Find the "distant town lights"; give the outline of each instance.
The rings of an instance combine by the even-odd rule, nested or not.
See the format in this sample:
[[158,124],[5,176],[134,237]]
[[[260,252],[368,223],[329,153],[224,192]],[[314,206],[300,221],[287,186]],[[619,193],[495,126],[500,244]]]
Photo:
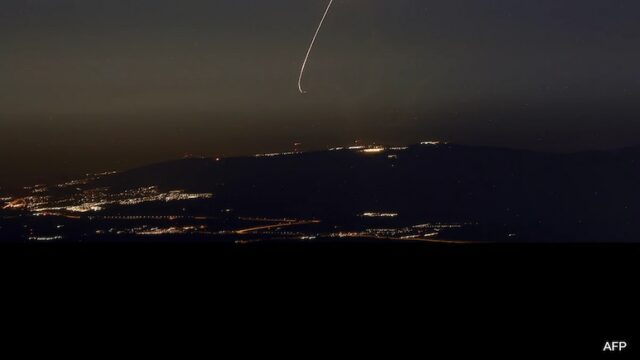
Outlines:
[[375,212],[366,212],[360,215],[363,217],[379,218],[390,217],[396,217],[400,214],[396,213],[388,212],[387,213]]
[[371,147],[373,148],[368,148],[361,151],[364,153],[370,154],[373,153],[380,153],[385,151],[386,149],[383,147]]

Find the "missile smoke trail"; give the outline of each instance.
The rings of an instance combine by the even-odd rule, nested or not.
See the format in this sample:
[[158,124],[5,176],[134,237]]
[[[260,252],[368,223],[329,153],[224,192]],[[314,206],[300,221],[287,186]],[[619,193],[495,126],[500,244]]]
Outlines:
[[330,0],[328,5],[320,22],[313,37],[301,67],[300,73],[298,81],[298,88],[300,93],[304,94],[307,92],[302,89],[302,83],[306,66],[310,55],[313,49],[316,40],[320,32],[324,22],[332,6],[334,0]]

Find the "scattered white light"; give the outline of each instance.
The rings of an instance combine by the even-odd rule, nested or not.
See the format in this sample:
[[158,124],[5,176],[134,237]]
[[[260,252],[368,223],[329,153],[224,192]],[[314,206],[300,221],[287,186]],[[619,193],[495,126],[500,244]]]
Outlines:
[[32,241],[48,241],[59,240],[63,238],[62,236],[58,235],[54,236],[30,236],[28,239]]
[[389,213],[371,212],[366,212],[360,215],[363,217],[396,217],[400,214],[396,213]]

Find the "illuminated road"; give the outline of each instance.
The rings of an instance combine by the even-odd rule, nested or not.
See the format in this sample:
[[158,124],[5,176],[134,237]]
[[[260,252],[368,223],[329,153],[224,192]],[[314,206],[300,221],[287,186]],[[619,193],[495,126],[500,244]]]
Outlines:
[[27,203],[25,199],[23,198],[19,198],[7,203],[3,208],[4,209],[15,208],[19,208],[26,207],[27,205]]
[[451,244],[466,244],[479,243],[474,241],[452,240],[431,239],[425,238],[402,238],[394,237],[374,236],[362,234],[356,235],[350,235],[346,237],[359,238],[367,238],[381,240],[404,241],[415,241],[432,243]]
[[320,220],[304,220],[302,221],[286,222],[268,225],[259,226],[238,230],[235,231],[236,234],[245,234],[257,231],[274,229],[284,227],[289,227],[298,225],[302,225],[315,224],[320,223]]

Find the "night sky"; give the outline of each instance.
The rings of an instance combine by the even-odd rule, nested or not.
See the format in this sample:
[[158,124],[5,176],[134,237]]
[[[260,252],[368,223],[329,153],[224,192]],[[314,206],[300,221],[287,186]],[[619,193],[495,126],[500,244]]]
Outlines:
[[328,1],[318,0],[2,0],[0,16],[0,185],[38,181],[85,172],[127,168],[186,155],[228,156],[289,149],[295,140],[312,150],[355,141],[402,144],[440,138],[454,143],[563,151],[621,147],[640,144],[640,3],[636,0],[336,0],[310,60],[305,79],[306,96],[297,93],[297,75],[307,46]]

